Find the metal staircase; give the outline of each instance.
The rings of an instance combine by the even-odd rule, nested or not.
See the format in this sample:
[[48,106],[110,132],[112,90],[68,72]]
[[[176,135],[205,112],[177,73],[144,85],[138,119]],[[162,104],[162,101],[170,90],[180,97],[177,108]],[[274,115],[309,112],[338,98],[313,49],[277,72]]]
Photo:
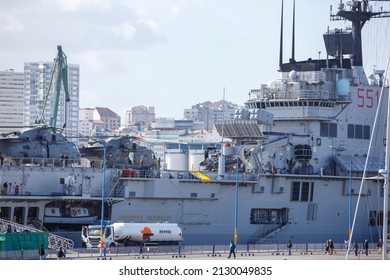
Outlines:
[[118,201],[123,200],[124,196],[124,188],[123,183],[121,179],[121,170],[116,170],[108,179],[106,184],[105,195],[105,196],[107,200],[111,200],[111,203]]
[[51,233],[45,229],[41,223],[36,219],[32,224],[39,227],[40,229],[23,225],[0,218],[0,233],[13,232],[48,232],[48,248],[56,249],[60,248],[70,250],[74,248],[74,244],[73,240],[56,235]]
[[292,219],[292,213],[284,215],[283,215],[279,224],[263,224],[261,228],[250,238],[249,243],[258,244],[265,243],[269,244],[270,243],[275,243],[277,239],[274,239],[274,235],[279,232],[283,230],[289,225],[291,221],[288,219]]

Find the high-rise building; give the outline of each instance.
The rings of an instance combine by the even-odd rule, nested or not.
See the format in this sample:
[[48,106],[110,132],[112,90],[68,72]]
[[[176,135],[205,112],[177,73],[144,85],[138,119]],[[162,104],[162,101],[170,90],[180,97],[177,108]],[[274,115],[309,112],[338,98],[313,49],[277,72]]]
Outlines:
[[[51,87],[49,93],[48,91],[52,75],[54,63],[52,62],[26,62],[24,65],[25,101],[25,106],[24,123],[27,127],[33,125],[37,119],[42,115],[45,123],[49,125],[52,112],[54,93],[54,86]],[[79,79],[80,75],[79,70],[79,65],[72,64],[68,64],[68,82],[70,102],[65,102],[65,94],[63,86],[61,86],[58,108],[57,109],[57,116],[56,127],[61,128],[65,127],[64,132],[69,136],[78,136],[79,114]]]
[[24,125],[23,113],[24,111],[24,76],[23,72],[16,72],[12,69],[4,71],[0,71],[0,132],[7,132],[16,130]]

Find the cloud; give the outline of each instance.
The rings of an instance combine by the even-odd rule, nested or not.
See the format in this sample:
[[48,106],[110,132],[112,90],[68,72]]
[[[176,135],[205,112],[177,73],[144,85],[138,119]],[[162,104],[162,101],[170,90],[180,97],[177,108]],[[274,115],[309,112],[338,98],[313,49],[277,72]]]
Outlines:
[[172,3],[170,4],[171,8],[170,13],[171,11],[171,14],[176,16],[177,15],[187,6],[187,2],[186,1],[182,1],[179,3]]
[[108,0],[57,0],[58,6],[59,4],[60,9],[67,11],[76,11],[82,9],[98,8],[99,9],[107,9],[111,7],[111,5],[112,1]]
[[87,71],[93,74],[101,72],[105,67],[105,65],[100,53],[95,51],[86,51],[88,52],[77,54],[74,58],[74,60],[78,62],[76,63],[84,66],[82,67]]
[[133,24],[128,22],[125,22],[121,24],[122,25],[112,27],[111,29],[115,35],[122,37],[126,40],[129,41],[133,41],[134,38],[137,31]]
[[[160,31],[159,25],[151,19],[147,18],[135,18],[131,21],[125,21],[119,24],[113,26],[109,29],[116,37],[121,38],[126,41],[121,43],[122,42],[114,41],[125,48],[131,47],[132,48],[143,48],[147,46],[160,43],[166,41],[166,38]],[[127,43],[131,43],[130,45]]]
[[154,21],[150,19],[146,18],[142,18],[137,21],[139,25],[144,26],[152,31],[157,32],[158,32],[159,28],[158,24]]
[[9,13],[0,13],[0,19],[1,17],[0,24],[0,28],[5,31],[23,31],[24,27],[23,23],[15,14]]

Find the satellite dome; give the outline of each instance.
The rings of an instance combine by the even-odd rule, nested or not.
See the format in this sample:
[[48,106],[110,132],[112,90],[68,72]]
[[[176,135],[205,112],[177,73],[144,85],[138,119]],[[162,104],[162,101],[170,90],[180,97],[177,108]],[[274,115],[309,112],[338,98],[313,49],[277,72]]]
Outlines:
[[296,81],[298,77],[298,73],[294,70],[291,70],[289,73],[289,78],[295,81]]

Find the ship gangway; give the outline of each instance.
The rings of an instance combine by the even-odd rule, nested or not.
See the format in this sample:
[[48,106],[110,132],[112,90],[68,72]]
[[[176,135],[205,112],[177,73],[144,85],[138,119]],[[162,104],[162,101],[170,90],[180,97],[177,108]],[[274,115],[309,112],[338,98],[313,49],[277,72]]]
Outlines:
[[11,228],[11,232],[47,232],[48,234],[48,248],[54,249],[58,249],[60,248],[64,249],[71,250],[74,248],[74,241],[70,239],[53,234],[46,230],[43,230],[23,225],[4,219],[0,219],[0,232],[4,233],[9,231]]
[[210,178],[202,173],[198,171],[191,171],[192,174],[203,182],[206,183],[208,183],[212,181],[211,178]]

